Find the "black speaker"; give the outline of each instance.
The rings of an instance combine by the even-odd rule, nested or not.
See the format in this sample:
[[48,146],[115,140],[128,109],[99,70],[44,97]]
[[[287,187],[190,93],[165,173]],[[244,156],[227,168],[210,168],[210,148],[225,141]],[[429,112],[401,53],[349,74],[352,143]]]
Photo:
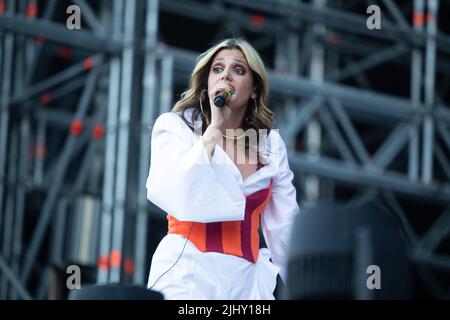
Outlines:
[[401,228],[392,216],[372,206],[352,207],[342,204],[325,204],[312,208],[303,210],[295,219],[292,230],[288,255],[287,276],[287,281],[283,298],[288,299],[362,299],[366,300],[393,299],[409,299],[411,295],[411,275],[406,246]]

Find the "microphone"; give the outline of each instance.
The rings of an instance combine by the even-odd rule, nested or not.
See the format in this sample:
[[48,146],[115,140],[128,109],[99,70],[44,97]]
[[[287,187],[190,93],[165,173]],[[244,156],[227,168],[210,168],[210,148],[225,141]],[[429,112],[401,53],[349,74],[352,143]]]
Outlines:
[[227,99],[228,99],[234,94],[233,90],[231,90],[227,88],[228,89],[223,89],[218,93],[214,99],[214,103],[217,107],[222,108],[226,103]]

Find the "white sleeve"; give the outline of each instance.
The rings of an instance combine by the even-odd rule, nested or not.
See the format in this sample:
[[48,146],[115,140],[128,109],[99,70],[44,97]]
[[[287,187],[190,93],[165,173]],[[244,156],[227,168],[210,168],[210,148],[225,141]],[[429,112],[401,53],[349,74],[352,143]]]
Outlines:
[[245,215],[245,207],[246,201],[236,181],[230,178],[229,171],[223,169],[226,164],[226,153],[217,144],[210,163],[205,147],[201,138],[196,141],[190,129],[176,113],[165,113],[158,117],[152,130],[151,149],[151,160],[149,174],[146,185],[147,189],[147,198],[157,206],[180,221],[209,222],[243,220]]
[[279,147],[278,154],[275,158],[279,159],[278,174],[273,178],[272,185],[272,192],[270,200],[266,207],[262,216],[262,229],[266,243],[271,253],[271,257],[274,264],[280,268],[280,276],[286,282],[286,271],[287,255],[290,238],[290,231],[294,218],[300,211],[296,196],[296,190],[292,183],[293,173],[290,169],[288,161],[286,147],[284,142],[279,134],[274,132],[273,138],[279,139],[278,143]]

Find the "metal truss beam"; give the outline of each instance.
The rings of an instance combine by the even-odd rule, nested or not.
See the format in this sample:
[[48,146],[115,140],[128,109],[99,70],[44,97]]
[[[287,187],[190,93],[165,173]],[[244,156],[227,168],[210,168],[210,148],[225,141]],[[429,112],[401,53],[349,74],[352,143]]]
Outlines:
[[[16,104],[22,103],[38,94],[42,93],[47,90],[56,85],[64,82],[86,71],[86,60],[79,63],[75,64],[68,68],[56,74],[49,77],[41,82],[34,85],[23,90],[20,95],[12,97],[9,105],[10,107]],[[87,59],[91,59],[93,65],[97,65],[102,59],[102,55],[99,54]]]
[[[245,8],[261,11],[271,15],[278,15],[283,18],[292,18],[311,23],[314,22],[320,22],[331,29],[344,30],[353,33],[361,34],[372,38],[389,40],[397,42],[399,38],[408,43],[425,47],[426,43],[428,37],[409,28],[406,30],[389,21],[385,18],[383,19],[382,28],[379,32],[374,32],[366,27],[367,16],[360,15],[330,8],[318,8],[310,4],[296,1],[292,2],[288,5],[279,5],[278,2],[270,0],[262,0],[257,2],[253,2],[242,0],[223,0],[224,2]],[[450,53],[450,37],[439,33],[436,37],[438,49],[446,53]]]
[[[368,57],[384,50],[389,50],[389,47],[368,41],[364,38],[358,37],[348,34],[342,34],[334,31],[332,35],[328,35],[321,40],[327,51],[340,53],[345,56],[360,56],[365,57],[360,60],[363,61]],[[450,63],[445,59],[440,59],[436,62],[438,67],[436,71],[437,73],[445,75],[450,75]],[[400,59],[396,56],[392,54],[392,60],[388,61],[408,69],[408,59]],[[409,46],[403,44],[409,50],[413,49]],[[419,49],[419,47],[415,47],[413,48]]]
[[440,254],[433,254],[431,255],[427,253],[420,250],[418,250],[413,253],[413,259],[418,262],[433,266],[434,267],[445,271],[450,270],[450,259],[448,256]]
[[374,188],[369,188],[367,189],[363,189],[355,196],[349,201],[346,204],[347,206],[352,207],[357,206],[361,206],[368,203],[373,201],[378,195],[379,192]]
[[213,23],[227,19],[235,24],[237,24],[243,29],[255,32],[261,32],[265,34],[270,34],[274,36],[284,32],[286,29],[281,26],[279,21],[276,21],[270,18],[264,18],[264,24],[257,26],[251,25],[250,15],[242,12],[238,10],[234,10],[229,8],[226,9],[218,5],[206,4],[201,4],[201,3],[189,0],[165,0],[160,2],[160,7],[162,11],[172,13],[189,17],[206,22]]
[[364,113],[374,117],[378,117],[379,120],[390,119],[405,120],[411,118],[416,112],[411,106],[409,100],[383,94],[375,93],[371,91],[353,88],[346,86],[328,83],[324,83],[320,85],[315,84],[301,77],[287,79],[281,75],[269,73],[272,90],[279,94],[284,94],[302,97],[307,97],[315,95],[320,95],[326,97],[334,97],[340,100],[342,104],[351,111],[358,113]]
[[448,208],[440,215],[426,233],[420,240],[419,247],[430,252],[434,251],[439,244],[445,237],[449,235],[450,231],[450,211]]
[[393,130],[389,136],[379,148],[376,152],[371,161],[377,168],[384,168],[397,156],[401,149],[407,142],[411,131],[415,128],[415,124],[405,123],[401,123]]
[[411,31],[411,27],[404,17],[402,13],[398,7],[393,0],[382,0],[382,1],[388,10],[394,18],[397,24],[403,30],[407,31]]
[[0,254],[0,269],[2,273],[11,283],[15,289],[23,299],[27,300],[31,300],[32,298],[31,296],[21,282],[14,273],[8,266],[2,256]]
[[434,151],[436,158],[442,169],[443,170],[447,180],[448,181],[450,182],[450,165],[449,161],[446,157],[443,150],[438,143],[437,145],[436,143]]
[[[130,46],[122,51],[122,69],[120,89],[120,104],[118,112],[118,120],[121,125],[118,129],[117,138],[117,157],[114,195],[114,200],[115,204],[113,212],[113,218],[111,248],[112,252],[118,252],[124,259],[124,236],[127,225],[126,222],[126,207],[128,175],[129,155],[130,129],[132,105],[133,83],[133,75],[135,72],[135,46]],[[124,29],[123,36],[128,41],[132,41],[134,36],[138,5],[137,0],[127,0],[124,5]],[[117,265],[112,264],[110,267],[109,282],[119,282],[122,278],[122,261]]]
[[17,16],[13,16],[6,14],[0,15],[0,30],[3,29],[4,31],[22,34],[33,37],[43,36],[45,39],[70,46],[97,52],[114,53],[118,52],[123,48],[124,44],[114,39],[110,39],[105,36],[96,35],[90,32],[81,30],[73,31],[68,29],[64,25],[46,20],[30,20],[24,17]]
[[[62,184],[63,183],[63,179],[71,159],[74,155],[73,151],[76,145],[87,142],[87,134],[85,133],[78,140],[78,136],[69,135],[59,158],[57,170],[55,174],[53,183],[48,194],[42,210],[40,218],[34,231],[30,246],[25,257],[23,269],[21,271],[20,277],[22,282],[26,285],[32,270],[36,256],[40,247],[46,230],[51,217],[51,214]],[[79,103],[75,117],[77,119],[83,119],[86,113],[95,88],[96,81],[99,73],[100,66],[96,66],[90,74]]]
[[[65,111],[61,111],[57,110],[57,105],[55,110],[49,109],[40,110],[34,113],[34,119],[45,122],[47,126],[51,126],[56,129],[60,129],[67,130],[70,126],[74,120],[74,116],[72,113]],[[95,118],[88,116],[83,119],[84,126],[87,128],[91,128],[95,123]]]
[[330,99],[329,104],[331,110],[338,121],[341,125],[346,135],[346,136],[354,150],[358,158],[361,163],[365,163],[369,162],[369,155],[363,143],[355,129],[351,121],[339,100],[335,99]]
[[[228,18],[248,30],[276,35],[293,28],[298,30],[304,27],[302,23],[289,24],[289,21],[295,21],[312,23],[319,22],[332,29],[346,31],[355,34],[360,34],[366,37],[378,39],[383,39],[397,42],[399,38],[404,42],[425,47],[427,36],[414,30],[410,27],[406,27],[403,21],[400,26],[383,18],[383,29],[374,32],[366,27],[367,16],[360,15],[330,8],[316,8],[312,4],[302,3],[298,1],[280,5],[277,1],[269,0],[264,0],[256,2],[251,2],[243,0],[224,0],[218,3],[231,4],[235,6],[266,13],[265,24],[256,28],[249,25],[249,16],[239,11],[229,7],[225,8],[219,5],[203,4],[190,0],[165,0],[160,4],[163,11],[194,18],[207,22],[214,23],[223,19],[226,11]],[[438,41],[438,49],[450,54],[450,37],[439,33],[436,37]],[[388,4],[388,8],[392,13],[393,7]]]
[[330,81],[341,81],[349,77],[362,72],[386,62],[386,61],[391,60],[400,56],[408,52],[408,48],[403,44],[397,44],[397,45],[371,54],[361,60],[347,65],[343,68],[330,75],[328,79]]
[[[114,199],[117,161],[117,146],[118,130],[115,129],[119,126],[118,114],[120,103],[121,63],[120,55],[112,57],[109,66],[109,76],[107,124],[107,129],[105,143],[105,162],[104,179],[102,189],[102,197],[103,203],[102,207],[99,254],[99,260],[109,261],[111,248],[113,221],[113,213],[115,205]],[[116,0],[112,2],[112,16],[115,23],[112,30],[113,37],[117,38],[122,34],[123,26],[124,1]],[[109,267],[107,263],[106,265],[99,265],[97,276],[97,283],[107,283],[109,276]]]
[[[249,31],[260,38],[254,44],[259,48],[276,47],[275,72],[269,72],[272,94],[286,103],[276,112],[285,116],[286,129],[280,131],[288,145],[291,167],[294,171],[316,179],[316,187],[327,191],[332,199],[335,186],[348,185],[360,189],[348,204],[359,204],[375,200],[381,202],[399,217],[413,246],[413,259],[449,271],[450,259],[431,252],[448,233],[448,211],[438,219],[422,239],[418,239],[397,196],[402,196],[447,207],[450,203],[450,166],[448,156],[450,148],[450,108],[440,101],[434,86],[435,73],[450,74],[450,64],[444,59],[435,60],[437,51],[445,57],[450,51],[450,37],[434,31],[428,32],[410,25],[393,0],[382,0],[393,21],[383,15],[382,30],[378,32],[368,30],[365,25],[367,16],[345,12],[342,6],[353,6],[342,0],[340,9],[315,6],[315,2],[261,0],[257,2],[239,0],[220,0],[205,2],[189,0],[146,0],[146,23],[144,51],[140,51],[137,17],[145,14],[136,9],[140,2],[115,0],[106,20],[99,19],[87,0],[72,0],[82,8],[89,31],[69,31],[63,24],[47,21],[57,1],[50,0],[41,19],[35,20],[9,13],[0,15],[0,49],[2,98],[0,102],[1,142],[10,135],[10,147],[0,146],[6,153],[0,156],[0,170],[8,152],[8,161],[13,162],[24,149],[33,129],[39,133],[30,143],[44,142],[47,129],[68,128],[75,117],[81,117],[87,129],[107,112],[106,141],[87,145],[88,132],[77,138],[68,137],[59,155],[46,158],[46,173],[43,158],[35,160],[35,175],[42,177],[33,181],[33,190],[46,191],[47,195],[20,270],[7,260],[10,256],[0,255],[0,268],[9,284],[24,298],[31,298],[25,287],[32,272],[55,206],[59,215],[69,206],[61,204],[61,194],[67,200],[82,192],[89,177],[90,164],[97,146],[105,147],[100,242],[100,257],[107,262],[97,269],[97,282],[125,281],[124,258],[134,258],[135,268],[132,281],[141,285],[145,280],[148,252],[146,242],[149,223],[148,214],[161,211],[145,199],[145,182],[150,156],[149,128],[160,113],[170,110],[175,84],[186,85],[198,54],[190,51],[158,44],[158,16],[161,12],[185,16],[221,27],[225,33],[233,23],[240,32]],[[71,59],[78,61],[92,51],[97,54],[94,59],[102,58],[104,53],[110,54],[108,82],[109,99],[107,110],[94,110],[94,115],[87,116],[88,95],[93,95],[92,73],[85,76],[82,62],[29,86],[39,66],[41,52],[55,54],[60,44],[76,47]],[[327,69],[326,79],[339,82],[352,76],[370,89],[370,84],[363,72],[389,61],[409,67],[409,60],[402,57],[413,49],[411,65],[411,100],[400,97],[328,82],[315,83],[310,79],[298,76],[299,72],[306,74],[308,65],[313,58],[320,73]],[[425,118],[433,122],[432,130],[427,133],[426,139],[441,137],[428,154],[429,160],[435,158],[444,172],[446,180],[441,179],[419,180],[419,161],[420,133]],[[8,193],[6,198],[8,214],[0,214],[0,226],[4,215],[9,226],[18,227],[10,222],[10,213],[25,211],[19,204],[25,190],[23,179],[27,162],[16,162],[7,166],[15,171],[22,188],[0,176],[0,211],[4,186],[13,192],[15,203]],[[75,114],[57,109],[35,108],[38,96],[51,88],[52,101],[64,97],[80,87],[87,79],[88,83]],[[324,130],[319,139],[321,156],[289,149],[301,129],[313,121]],[[366,123],[394,129],[372,156],[352,120],[362,120]],[[74,156],[83,152],[83,158],[76,181],[65,186],[65,175]],[[407,148],[409,143],[408,168],[402,173],[388,169],[394,158]],[[13,66],[14,45],[28,42],[35,51],[33,59],[24,56]],[[35,297],[44,297],[49,267],[44,262]],[[336,58],[331,64],[325,59],[315,59],[311,47],[317,44],[324,51],[332,51]],[[19,86],[12,95],[10,84],[15,69],[29,70]],[[144,53],[143,92],[133,91],[139,84],[141,74],[133,66]],[[430,281],[437,297],[442,290],[425,270],[424,277]],[[23,116],[20,127],[15,125],[8,135],[9,125],[16,115]],[[133,143],[133,132],[130,124],[140,127],[138,142]],[[61,258],[62,245],[52,247],[52,257]],[[46,38],[45,46],[32,44],[35,35]],[[112,34],[107,33],[103,22],[111,18]],[[422,77],[423,57],[427,57],[427,76]],[[320,24],[326,32],[314,34],[313,27]],[[337,155],[342,160],[327,158],[331,144],[333,156]],[[129,157],[130,150],[139,150],[139,158]],[[339,70],[341,53],[347,64]],[[138,177],[130,173],[136,164],[139,170]],[[64,236],[60,231],[55,238],[62,242]],[[138,196],[129,196],[130,190],[137,190]],[[95,59],[94,69],[100,72],[100,66]],[[2,237],[11,239],[12,229]],[[112,253],[119,256],[112,265]],[[256,15],[260,19],[258,24],[251,18]],[[422,90],[427,98],[421,99]],[[56,227],[63,225],[61,218]],[[32,121],[38,122],[35,130]],[[284,62],[292,59],[290,66]],[[20,274],[21,281],[14,275]]]
[[321,108],[319,112],[320,112],[320,117],[323,121],[327,129],[324,131],[328,134],[329,138],[333,143],[339,152],[342,158],[343,159],[350,163],[355,163],[356,161],[346,141],[338,129],[336,123],[334,119],[330,114],[327,108]]
[[319,96],[314,96],[301,104],[297,107],[299,111],[294,117],[288,124],[286,128],[286,136],[289,137],[295,136],[303,127],[313,115],[314,113],[319,107],[323,102],[323,98]]
[[[157,82],[158,78],[156,65],[157,59],[157,37],[158,23],[159,19],[158,14],[159,0],[147,0],[146,25],[146,47],[151,49],[146,52],[144,66],[145,69],[143,82],[144,88],[142,100],[144,106],[141,119],[140,146],[141,153],[139,161],[138,189],[140,195],[137,200],[135,251],[134,255],[136,264],[136,268],[134,276],[134,283],[140,284],[145,282],[148,270],[145,270],[147,254],[148,254],[144,239],[147,239],[149,225],[148,212],[148,201],[146,197],[146,183],[151,155],[151,151],[149,145],[150,134],[149,129],[153,124],[158,114],[157,93]],[[169,56],[165,66],[170,70],[163,68],[165,76],[161,80],[166,95],[171,95],[170,90],[172,86],[171,79],[174,71],[173,64],[173,57]],[[169,105],[161,108],[168,109]]]
[[393,211],[399,218],[408,240],[412,247],[417,247],[418,237],[408,218],[406,213],[402,208],[395,195],[390,191],[386,191],[382,193],[382,197],[386,200],[387,204],[391,207]]
[[104,27],[98,19],[92,9],[89,3],[85,0],[71,0],[82,9],[83,18],[87,21],[86,22],[89,26],[94,32],[95,34],[104,35],[105,35],[105,29]]
[[446,204],[450,204],[450,185],[428,185],[418,182],[412,183],[407,176],[396,173],[397,172],[371,170],[346,162],[323,157],[312,157],[306,153],[289,151],[289,158],[293,168],[297,172],[313,174],[356,186],[363,187],[374,187],[383,190],[389,190],[403,195],[412,197],[430,202],[434,202]]

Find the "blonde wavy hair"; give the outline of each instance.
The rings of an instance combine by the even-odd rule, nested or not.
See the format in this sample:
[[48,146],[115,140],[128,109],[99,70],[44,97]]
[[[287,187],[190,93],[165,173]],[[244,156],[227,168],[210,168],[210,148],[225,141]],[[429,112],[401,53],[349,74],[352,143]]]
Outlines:
[[[242,130],[255,129],[257,133],[261,129],[266,129],[268,135],[272,128],[274,113],[267,105],[267,101],[269,92],[268,75],[263,62],[257,51],[245,40],[237,38],[232,38],[223,40],[198,56],[196,65],[191,75],[189,88],[181,94],[181,98],[173,107],[172,112],[176,112],[181,113],[181,117],[186,124],[194,131],[193,123],[200,114],[203,125],[202,131],[205,131],[211,120],[211,112],[208,95],[206,94],[208,81],[208,76],[213,59],[218,52],[224,49],[236,49],[241,51],[244,55],[252,72],[253,86],[256,86],[256,99],[249,99],[245,115],[242,126]],[[193,108],[192,117],[188,122],[185,116],[186,110]]]

